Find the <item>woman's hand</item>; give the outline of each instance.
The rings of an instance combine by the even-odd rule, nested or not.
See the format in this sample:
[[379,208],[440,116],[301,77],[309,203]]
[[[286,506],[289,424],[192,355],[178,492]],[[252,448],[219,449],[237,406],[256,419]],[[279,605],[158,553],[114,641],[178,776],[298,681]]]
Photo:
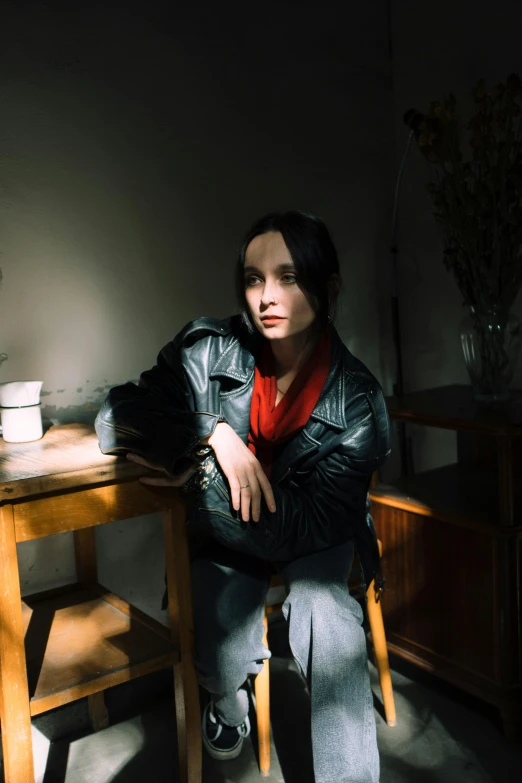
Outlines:
[[260,517],[261,503],[261,493],[263,493],[269,510],[274,513],[276,509],[273,492],[269,481],[259,461],[243,442],[230,425],[220,421],[216,426],[214,432],[207,440],[208,444],[213,448],[216,458],[229,483],[231,495],[232,506],[236,511],[240,509],[243,521],[248,521],[251,507],[253,521],[258,522]]
[[163,477],[145,476],[139,479],[140,483],[158,486],[181,487],[186,483],[196,470],[197,466],[193,466],[183,473],[176,476],[172,476],[164,468],[150,463],[143,458],[133,453],[128,453],[126,456],[129,461],[134,462],[148,468],[164,474]]

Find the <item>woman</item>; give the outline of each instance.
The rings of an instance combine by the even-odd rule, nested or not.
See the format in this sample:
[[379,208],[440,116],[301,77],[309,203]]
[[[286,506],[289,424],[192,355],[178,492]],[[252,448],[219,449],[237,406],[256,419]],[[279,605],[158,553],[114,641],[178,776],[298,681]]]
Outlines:
[[203,743],[214,759],[236,758],[249,731],[246,677],[259,672],[267,652],[262,642],[264,605],[269,576],[274,566],[281,572],[289,593],[284,605],[292,652],[310,687],[314,768],[317,783],[378,783],[379,765],[361,609],[348,592],[347,582],[356,546],[362,564],[365,583],[380,577],[375,535],[366,506],[370,475],[389,454],[389,423],[380,386],[368,369],[345,348],[330,320],[341,285],[337,253],[322,220],[300,212],[272,213],[258,221],[246,235],[237,261],[236,284],[241,314],[225,320],[201,318],[192,322],[160,352],[156,367],[142,374],[138,386],[131,383],[112,389],[95,423],[103,453],[120,454],[164,474],[141,479],[149,484],[185,486],[189,508],[197,667],[200,681],[211,695],[203,717]]

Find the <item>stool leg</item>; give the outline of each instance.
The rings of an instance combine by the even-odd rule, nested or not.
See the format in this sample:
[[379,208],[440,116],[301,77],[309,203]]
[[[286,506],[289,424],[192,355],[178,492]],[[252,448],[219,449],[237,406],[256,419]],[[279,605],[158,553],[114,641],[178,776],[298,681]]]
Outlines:
[[193,659],[194,645],[193,617],[189,553],[186,529],[186,513],[183,501],[177,494],[173,497],[172,508],[163,514],[169,612],[172,637],[175,644],[180,653],[180,660],[174,667],[175,703],[181,783],[201,783],[202,775],[202,746],[201,721],[198,680]]
[[367,597],[368,615],[376,661],[379,677],[386,719],[388,726],[392,727],[396,726],[396,713],[391,678],[381,605],[381,601],[376,601],[375,582],[373,579],[367,591]]
[[31,723],[24,643],[24,633],[15,534],[13,507],[9,505],[0,506],[0,670],[1,674],[0,707],[5,783],[34,783],[34,770],[32,746]]
[[[270,729],[270,705],[269,682],[269,660],[265,659],[263,663],[263,668],[259,674],[255,677],[255,691],[259,758],[261,776],[266,777],[269,775],[271,758]],[[264,623],[265,630],[264,637],[264,642],[267,647],[267,634],[268,626],[266,613],[265,612]]]

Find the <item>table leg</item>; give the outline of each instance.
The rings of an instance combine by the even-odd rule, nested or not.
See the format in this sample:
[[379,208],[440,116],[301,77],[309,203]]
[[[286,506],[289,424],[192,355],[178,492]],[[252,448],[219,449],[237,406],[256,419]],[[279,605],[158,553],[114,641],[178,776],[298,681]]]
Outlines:
[[[97,582],[97,567],[95,533],[94,526],[73,531],[74,540],[77,576],[78,582],[84,585],[91,585]],[[93,733],[109,727],[109,716],[105,703],[103,690],[88,696],[88,708],[90,721]]]
[[186,528],[186,514],[184,502],[180,497],[174,496],[171,509],[163,513],[170,623],[173,641],[180,652],[180,661],[174,668],[175,701],[181,783],[201,783],[202,769],[202,753],[201,720],[198,683],[193,658],[194,645],[193,640],[193,615],[191,589],[190,566]]
[[508,739],[514,742],[520,742],[522,739],[522,704],[518,703],[502,704],[500,710],[500,714],[504,736]]
[[104,691],[100,691],[88,696],[88,702],[89,718],[93,732],[96,732],[106,728],[109,726],[109,716],[104,699]]
[[91,584],[97,582],[97,565],[96,558],[95,527],[89,527],[74,531],[74,538],[77,578],[82,584]]
[[509,526],[514,524],[514,501],[513,478],[512,443],[509,438],[497,437],[498,467],[498,483],[500,524]]
[[0,716],[2,724],[2,745],[3,751],[5,783],[34,783],[34,772],[31,729],[31,721],[25,656],[21,598],[16,545],[13,506],[4,504],[0,509],[0,675],[2,685],[0,692]]

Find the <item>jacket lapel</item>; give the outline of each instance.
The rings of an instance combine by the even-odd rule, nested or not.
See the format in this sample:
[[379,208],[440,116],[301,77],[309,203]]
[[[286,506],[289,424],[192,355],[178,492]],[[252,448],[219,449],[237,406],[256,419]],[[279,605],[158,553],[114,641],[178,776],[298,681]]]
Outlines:
[[253,354],[249,351],[242,347],[237,339],[233,339],[228,346],[218,357],[210,371],[209,376],[211,380],[217,379],[223,377],[236,380],[241,384],[246,382],[253,376],[255,361]]
[[[343,346],[337,333],[333,329],[332,350],[332,366],[320,397],[305,427],[293,438],[288,443],[274,463],[272,469],[271,480],[276,483],[289,474],[294,466],[319,451],[324,435],[329,431],[342,432],[346,427],[344,404],[345,393],[344,376]],[[235,411],[239,418],[233,423],[243,436],[243,430],[248,431],[255,360],[253,353],[244,346],[237,339],[233,339],[230,344],[218,357],[210,371],[210,379],[228,378],[238,382],[238,387],[234,395],[237,408],[238,396],[242,399],[241,411]],[[239,386],[249,387],[249,394],[241,394]]]

